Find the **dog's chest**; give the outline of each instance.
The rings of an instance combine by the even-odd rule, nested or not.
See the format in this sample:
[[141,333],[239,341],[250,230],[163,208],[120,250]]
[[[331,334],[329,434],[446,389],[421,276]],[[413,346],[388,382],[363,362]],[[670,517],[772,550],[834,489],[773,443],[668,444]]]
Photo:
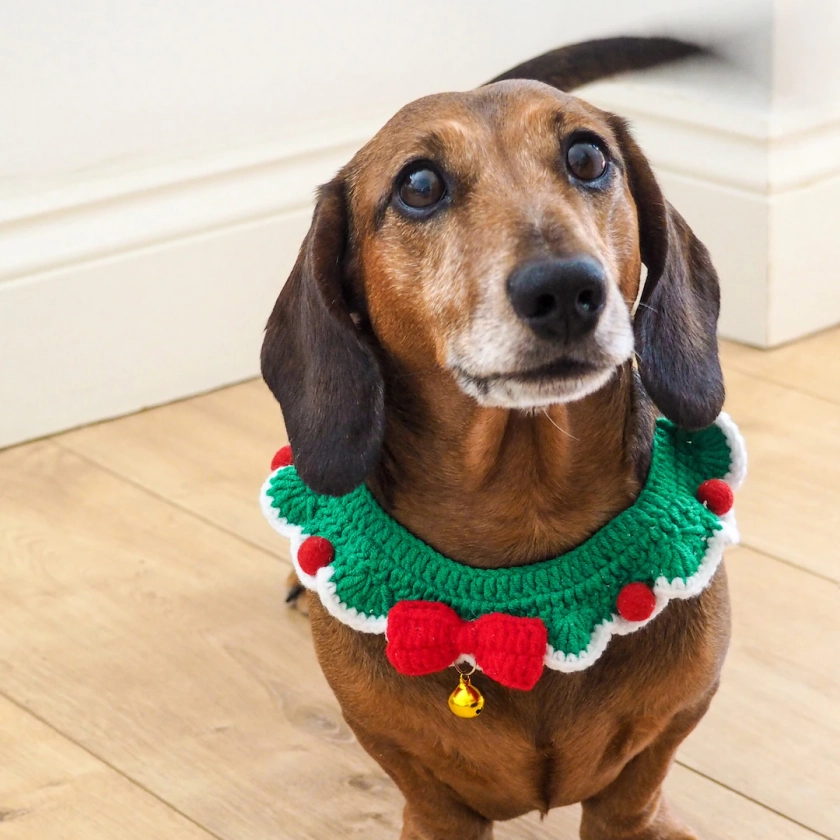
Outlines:
[[318,603],[313,606],[313,632],[322,667],[340,702],[345,716],[364,747],[376,758],[396,752],[426,768],[489,819],[507,819],[534,810],[543,811],[589,798],[611,781],[630,760],[654,739],[679,711],[698,703],[716,682],[727,644],[729,619],[725,574],[722,569],[712,584],[699,598],[679,603],[642,633],[621,637],[595,666],[576,674],[548,672],[531,692],[510,691],[479,675],[474,678],[487,701],[480,719],[462,720],[451,715],[445,702],[457,679],[453,669],[423,678],[405,678],[394,672],[385,660],[382,637],[355,633],[329,616]]

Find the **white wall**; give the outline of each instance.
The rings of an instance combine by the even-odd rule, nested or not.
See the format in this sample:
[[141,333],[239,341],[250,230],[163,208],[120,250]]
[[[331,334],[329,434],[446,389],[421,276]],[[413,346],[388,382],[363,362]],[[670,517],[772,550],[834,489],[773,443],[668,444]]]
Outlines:
[[[815,326],[809,320],[771,332],[768,231],[796,208],[789,202],[771,219],[768,195],[771,170],[785,173],[784,154],[797,158],[798,147],[785,141],[771,166],[767,137],[776,114],[799,126],[803,87],[816,70],[797,66],[804,46],[789,45],[784,79],[776,78],[773,56],[788,49],[781,14],[795,15],[793,0],[651,0],[642,6],[621,0],[423,0],[290,1],[286,0],[0,0],[0,446],[255,376],[262,326],[308,223],[312,194],[400,105],[428,92],[472,87],[523,59],[563,43],[610,34],[670,34],[719,44],[733,66],[668,72],[634,84],[602,87],[601,102],[635,118],[665,185],[711,245],[724,279],[724,322],[730,332],[761,345]],[[806,101],[818,122],[837,92],[834,84]],[[791,288],[789,248],[776,249],[785,287]],[[806,232],[822,241],[829,233],[805,224]],[[748,232],[746,242],[731,239],[739,225]],[[820,54],[829,59],[835,42],[827,39]],[[774,307],[786,312],[784,293]]]
[[729,26],[733,17],[754,21],[764,3],[728,0],[649,0],[641,5],[618,0],[525,0],[378,0],[318,0],[73,0],[0,0],[0,194],[35,190],[58,182],[224,149],[297,136],[318,125],[343,125],[369,115],[383,118],[411,99],[433,91],[470,88],[521,60],[557,45],[599,35],[658,29],[696,36]]
[[840,5],[834,0],[773,0],[772,48],[773,60],[772,74],[773,104],[775,109],[798,111],[815,108],[822,112],[827,107],[837,107],[840,102]]

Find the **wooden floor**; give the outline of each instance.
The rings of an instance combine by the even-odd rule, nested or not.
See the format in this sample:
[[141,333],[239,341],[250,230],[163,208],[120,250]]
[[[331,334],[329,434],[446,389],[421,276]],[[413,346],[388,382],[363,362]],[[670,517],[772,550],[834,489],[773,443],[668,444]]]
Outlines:
[[[282,606],[288,547],[260,519],[255,496],[282,434],[279,410],[258,381],[0,452],[0,840],[210,840],[275,840],[279,838],[396,838],[402,801],[391,783],[356,744],[316,666],[305,619]],[[728,554],[736,628],[722,688],[707,718],[683,747],[667,784],[675,804],[707,840],[840,838],[840,329],[774,352],[725,347],[730,409],[748,439],[752,470],[737,500],[744,545]],[[498,827],[499,838],[576,838],[577,809],[554,811],[542,824],[534,816]]]

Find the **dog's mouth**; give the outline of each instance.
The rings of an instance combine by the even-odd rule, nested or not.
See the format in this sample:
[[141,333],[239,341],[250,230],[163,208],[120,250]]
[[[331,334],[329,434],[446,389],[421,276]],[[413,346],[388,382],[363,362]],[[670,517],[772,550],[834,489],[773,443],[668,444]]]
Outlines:
[[546,383],[557,380],[579,379],[595,373],[599,370],[594,364],[573,359],[561,358],[534,368],[504,373],[495,373],[488,376],[475,378],[489,383],[495,381],[504,380],[527,383]]
[[615,366],[605,366],[570,358],[562,357],[541,365],[513,371],[488,374],[475,374],[456,364],[451,368],[462,391],[471,396],[480,404],[485,406],[524,409],[531,409],[552,404],[576,401],[599,389],[608,382],[615,370]]
[[472,373],[459,366],[454,367],[457,376],[462,382],[478,389],[486,391],[495,383],[516,383],[542,385],[547,385],[553,382],[578,381],[600,372],[601,368],[591,363],[569,358],[560,358],[536,367],[507,372],[502,372],[480,375]]

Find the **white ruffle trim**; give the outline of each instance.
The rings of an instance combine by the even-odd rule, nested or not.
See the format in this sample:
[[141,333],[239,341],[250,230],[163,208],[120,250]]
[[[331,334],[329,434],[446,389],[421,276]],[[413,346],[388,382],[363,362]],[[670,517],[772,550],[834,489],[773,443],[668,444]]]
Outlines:
[[301,527],[288,522],[271,503],[269,494],[271,479],[281,470],[277,470],[270,475],[260,491],[260,503],[262,512],[271,526],[290,541],[291,558],[297,574],[302,584],[308,589],[316,592],[327,611],[344,624],[360,632],[379,634],[385,633],[387,625],[387,617],[368,616],[351,607],[347,607],[337,596],[336,585],[331,579],[334,573],[332,565],[319,569],[314,576],[306,573],[300,567],[298,556],[300,547],[309,534],[303,532]]
[[731,487],[736,492],[742,485],[747,473],[747,455],[745,441],[738,428],[727,412],[721,412],[714,423],[724,432],[730,451],[730,470],[723,478]]
[[[653,589],[656,599],[655,610],[648,619],[638,622],[630,622],[616,614],[595,627],[588,647],[577,655],[565,654],[548,645],[544,663],[550,669],[568,673],[584,670],[592,665],[603,653],[613,635],[625,635],[635,632],[653,621],[674,598],[687,599],[698,595],[707,587],[719,567],[725,547],[739,542],[739,535],[733,509],[719,518],[723,526],[708,539],[706,552],[697,571],[689,579],[669,581],[663,576],[655,581]],[[316,592],[327,611],[344,624],[361,633],[384,634],[387,629],[387,616],[368,616],[342,603],[337,595],[335,583],[331,581],[334,571],[332,565],[322,568],[313,576],[305,573],[299,566],[298,549],[309,535],[303,532],[301,527],[288,523],[271,504],[270,482],[278,470],[269,475],[260,492],[260,503],[263,514],[271,526],[290,541],[292,561],[301,583],[308,589]],[[728,414],[722,412],[715,422],[725,434],[730,450],[730,469],[724,479],[735,490],[739,489],[746,475],[747,459],[744,440],[737,427]],[[454,664],[464,663],[478,668],[472,655],[462,655]]]

